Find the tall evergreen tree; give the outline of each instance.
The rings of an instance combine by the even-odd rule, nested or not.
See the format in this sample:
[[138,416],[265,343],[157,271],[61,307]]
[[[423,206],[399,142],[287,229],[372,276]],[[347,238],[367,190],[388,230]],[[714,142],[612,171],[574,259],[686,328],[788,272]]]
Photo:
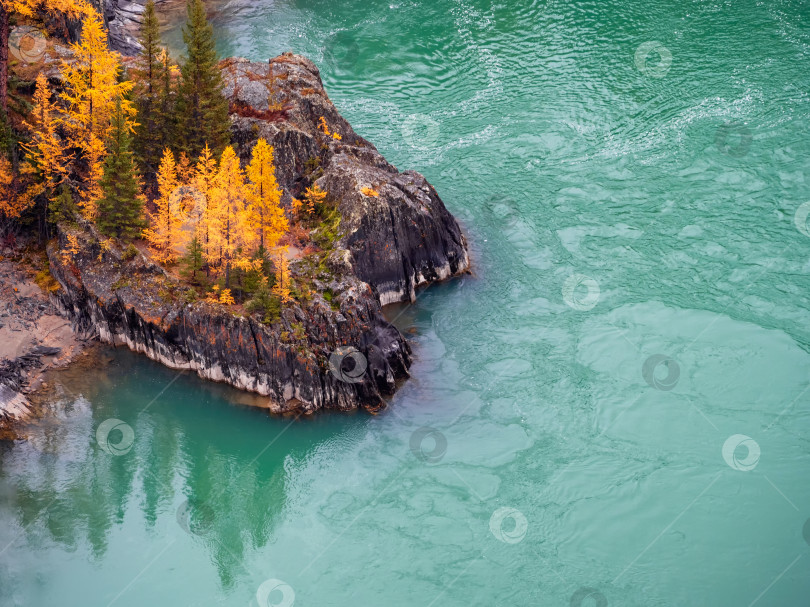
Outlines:
[[181,261],[183,268],[180,275],[193,284],[198,284],[198,278],[197,274],[203,267],[204,260],[203,257],[203,249],[197,236],[194,236],[190,241],[185,255],[182,256]]
[[48,221],[54,224],[64,221],[73,222],[75,218],[77,211],[70,186],[65,182],[63,182],[58,195],[48,202]]
[[153,0],[149,0],[146,5],[139,39],[143,48],[137,59],[138,76],[135,96],[139,123],[135,131],[134,148],[144,174],[153,174],[157,171],[168,136],[168,124],[169,116],[163,112],[168,109],[163,99],[167,83],[170,89],[170,77],[165,52],[161,45],[158,21]]
[[177,66],[172,66],[170,55],[166,49],[162,49],[161,53],[159,58],[162,64],[161,77],[158,100],[161,132],[163,136],[162,142],[163,150],[176,142],[177,123],[175,113],[177,90],[172,75]]
[[116,104],[107,141],[108,155],[104,162],[104,173],[100,183],[103,194],[98,203],[97,225],[103,233],[118,237],[132,238],[137,236],[143,228],[143,201],[140,195],[131,148],[131,138],[127,117],[119,99]]
[[188,0],[187,9],[188,20],[183,29],[183,38],[187,48],[187,55],[181,69],[181,81],[177,97],[176,112],[180,148],[191,158],[196,158],[207,144],[215,156],[219,156],[230,140],[228,109],[228,104],[222,93],[222,80],[218,65],[212,26],[208,23],[202,0]]

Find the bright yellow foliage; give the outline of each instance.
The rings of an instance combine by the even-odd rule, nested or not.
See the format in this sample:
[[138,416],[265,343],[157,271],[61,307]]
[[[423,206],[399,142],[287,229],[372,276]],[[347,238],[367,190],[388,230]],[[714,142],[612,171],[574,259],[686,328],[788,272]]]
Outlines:
[[64,122],[72,144],[80,149],[88,165],[87,188],[82,194],[81,205],[87,217],[92,218],[95,214],[95,203],[101,195],[100,180],[103,175],[103,160],[106,154],[104,143],[110,127],[110,119],[118,98],[132,129],[135,111],[132,102],[124,97],[134,85],[131,81],[118,82],[120,66],[120,55],[108,49],[106,32],[101,17],[92,10],[84,19],[80,41],[72,46],[74,61],[63,63],[62,72],[65,90],[62,96],[68,106],[68,113]]
[[185,240],[185,236],[182,230],[183,216],[180,206],[181,199],[175,192],[179,185],[175,160],[171,151],[167,147],[164,151],[158,173],[158,183],[159,197],[155,200],[156,210],[150,217],[151,226],[144,231],[144,236],[149,243],[155,259],[163,263],[173,263],[179,256],[179,248]]
[[186,153],[181,151],[177,161],[177,173],[179,181],[184,184],[187,184],[191,182],[194,175],[194,171],[189,158]]
[[73,260],[80,250],[77,236],[71,233],[66,234],[67,243],[61,252],[62,263],[67,264],[73,261]]
[[27,151],[28,158],[21,170],[25,173],[37,175],[37,182],[30,187],[25,195],[32,197],[45,193],[49,199],[68,174],[69,159],[66,154],[63,143],[57,133],[57,112],[55,104],[52,100],[47,80],[41,72],[37,77],[35,93],[33,98],[34,108],[26,125],[32,132],[30,143],[20,145]]
[[226,305],[232,305],[236,302],[232,296],[230,289],[226,288],[222,292],[219,299],[219,303]]
[[33,202],[32,198],[25,196],[17,196],[13,186],[14,178],[11,164],[4,156],[0,155],[0,216],[10,219],[18,218]]
[[214,303],[219,303],[219,296],[220,298],[219,289],[221,288],[216,284],[211,287],[211,292],[207,294],[206,298],[206,302],[216,304]]
[[371,197],[377,197],[379,196],[379,192],[369,187],[364,187],[361,189],[361,193],[366,196]]
[[268,145],[265,139],[260,138],[253,149],[251,161],[247,169],[247,175],[249,182],[247,189],[247,220],[248,226],[257,238],[259,246],[269,249],[274,248],[288,228],[288,220],[280,204],[282,192],[278,185],[275,175],[274,158],[274,149]]
[[218,196],[214,193],[217,186],[217,163],[211,153],[210,148],[206,145],[198,159],[192,182],[198,193],[198,208],[194,210],[197,221],[195,228],[195,233],[203,249],[203,255],[207,263],[212,264],[219,260],[218,249],[215,245],[216,241],[216,221],[218,217]]
[[316,183],[310,188],[306,188],[304,195],[304,199],[306,206],[307,213],[310,215],[314,214],[317,205],[322,204],[326,198],[327,192],[319,187]]
[[224,150],[220,160],[216,181],[216,187],[212,192],[216,210],[216,217],[213,222],[215,228],[212,232],[214,244],[219,248],[222,261],[225,267],[226,287],[229,281],[231,264],[236,257],[237,251],[246,244],[245,209],[245,197],[246,191],[243,172],[238,159],[232,147],[228,146]]
[[61,13],[71,18],[78,18],[89,14],[94,11],[90,4],[81,0],[11,0],[10,2],[7,0],[4,3],[9,12],[13,12],[25,17],[34,17],[39,10],[44,9],[50,15]]
[[261,274],[264,260],[259,258],[253,258],[253,259],[243,256],[236,260],[235,265],[238,268],[246,272],[254,271]]
[[321,115],[318,125],[318,129],[322,131],[326,135],[331,137],[336,140],[343,140],[340,134],[336,132],[330,132],[327,124],[325,118]]
[[301,200],[296,198],[292,198],[291,201],[291,205],[293,213],[297,215],[300,211],[300,210],[303,205],[302,201]]

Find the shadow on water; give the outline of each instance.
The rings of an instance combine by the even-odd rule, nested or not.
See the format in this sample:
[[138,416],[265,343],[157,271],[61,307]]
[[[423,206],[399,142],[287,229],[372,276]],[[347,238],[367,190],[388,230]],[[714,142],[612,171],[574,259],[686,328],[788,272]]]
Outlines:
[[[54,411],[30,427],[26,444],[0,446],[0,521],[10,534],[0,536],[0,549],[26,542],[31,546],[58,545],[69,552],[87,550],[92,561],[103,561],[111,532],[130,528],[133,517],[149,537],[188,537],[206,547],[225,588],[233,585],[240,573],[246,553],[267,545],[287,502],[287,467],[308,459],[322,444],[362,437],[368,419],[367,415],[322,415],[304,419],[273,417],[265,410],[243,405],[257,399],[224,385],[208,382],[186,372],[178,373],[123,349],[103,349],[103,373],[64,371],[50,378],[55,394],[49,401]],[[6,576],[0,567],[0,580]]]

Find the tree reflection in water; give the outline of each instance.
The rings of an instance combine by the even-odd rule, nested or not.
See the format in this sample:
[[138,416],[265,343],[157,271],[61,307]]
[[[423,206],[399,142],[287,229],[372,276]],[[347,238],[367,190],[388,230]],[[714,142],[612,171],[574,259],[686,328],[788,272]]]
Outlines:
[[[264,547],[271,539],[286,500],[285,463],[307,457],[308,452],[347,427],[362,422],[362,416],[304,420],[270,417],[264,410],[237,405],[258,400],[223,385],[203,381],[188,373],[180,374],[124,350],[104,350],[107,359],[102,369],[65,371],[50,379],[57,386],[49,400],[51,412],[28,428],[29,441],[0,446],[0,548],[8,558],[26,544],[29,553],[59,545],[67,552],[77,552],[86,544],[94,561],[101,561],[108,549],[108,540],[114,527],[125,528],[125,518],[138,520],[143,532],[158,539],[167,533],[190,537],[206,549],[225,589],[232,586],[240,575],[249,575],[242,563],[247,552]],[[96,434],[101,423],[114,417],[131,426],[135,441],[124,455],[110,455],[98,442]],[[13,588],[5,567],[0,566],[0,587]],[[122,439],[120,430],[113,430],[108,438],[113,445]]]

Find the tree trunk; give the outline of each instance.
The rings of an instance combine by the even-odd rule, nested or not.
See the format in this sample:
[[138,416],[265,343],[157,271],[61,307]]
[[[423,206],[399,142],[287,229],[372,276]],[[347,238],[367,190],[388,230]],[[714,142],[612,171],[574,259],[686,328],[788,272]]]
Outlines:
[[0,2],[0,109],[2,110],[3,118],[7,119],[8,99],[8,60],[9,50],[8,46],[9,38],[9,15],[4,2]]

